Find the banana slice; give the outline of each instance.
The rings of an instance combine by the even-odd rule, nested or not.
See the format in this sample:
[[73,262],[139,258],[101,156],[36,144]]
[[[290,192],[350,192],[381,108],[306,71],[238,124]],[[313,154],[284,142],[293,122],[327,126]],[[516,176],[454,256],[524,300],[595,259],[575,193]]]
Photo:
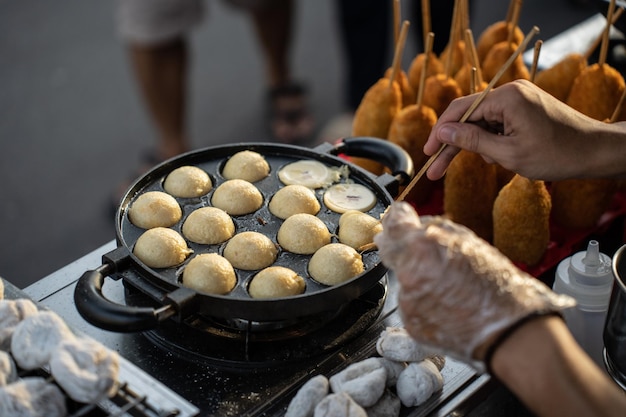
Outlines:
[[312,189],[324,187],[331,184],[340,178],[339,170],[334,170],[319,161],[311,160],[303,160],[291,163],[282,168],[278,173],[279,180],[287,185],[302,185]]
[[349,210],[358,210],[364,212],[369,210],[374,207],[377,201],[376,197],[373,192],[366,187],[359,184],[351,183],[349,184],[337,184],[329,188],[324,195],[324,202],[327,207],[332,210],[339,213],[343,213]]

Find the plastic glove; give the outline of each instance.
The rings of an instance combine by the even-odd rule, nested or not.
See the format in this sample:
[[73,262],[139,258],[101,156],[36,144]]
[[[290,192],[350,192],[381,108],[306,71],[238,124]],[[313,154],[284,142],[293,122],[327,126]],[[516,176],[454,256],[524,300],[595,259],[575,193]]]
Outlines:
[[395,273],[401,286],[399,305],[406,329],[418,341],[483,370],[484,353],[502,331],[533,314],[555,312],[575,304],[572,298],[553,293],[546,285],[515,267],[512,262],[491,245],[479,238],[469,229],[439,217],[425,217],[421,219],[409,204],[402,202],[393,203],[383,218],[383,231],[374,237],[383,263]]

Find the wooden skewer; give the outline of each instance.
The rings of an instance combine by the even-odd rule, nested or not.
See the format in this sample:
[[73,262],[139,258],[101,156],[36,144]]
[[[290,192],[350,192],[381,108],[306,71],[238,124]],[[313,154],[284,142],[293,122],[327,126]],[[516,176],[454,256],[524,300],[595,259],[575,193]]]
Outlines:
[[609,123],[615,123],[620,115],[622,110],[623,104],[626,98],[626,88],[625,88],[611,117],[609,121]]
[[446,57],[446,61],[444,65],[444,72],[447,78],[452,76],[452,59],[453,57],[457,39],[456,32],[457,34],[457,27],[459,16],[459,0],[455,0],[454,2],[452,19],[451,26],[447,48],[448,53]]
[[470,60],[471,64],[476,70],[476,76],[477,86],[481,86],[483,82],[483,78],[477,51],[475,44],[473,35],[472,30],[468,28],[465,31],[465,43],[466,47],[469,52]]
[[398,43],[400,32],[401,13],[400,4],[400,0],[393,0],[393,6],[394,28],[394,46]]
[[515,29],[517,28],[522,5],[522,0],[514,0],[514,5],[512,13],[511,19],[508,25],[508,38],[507,40],[510,45],[514,39]]
[[534,83],[535,77],[537,72],[538,62],[540,51],[543,43],[540,39],[535,43],[533,59],[530,72],[530,81]]
[[[598,46],[602,41],[604,37],[604,29],[594,41],[583,55],[588,60]],[[614,25],[624,12],[624,8],[618,8],[615,12],[612,19],[612,25]]]
[[[477,97],[472,104],[466,111],[459,121],[459,123],[465,123],[473,112],[483,100],[487,94],[515,60],[526,48],[531,39],[539,32],[539,28],[536,25],[527,35],[523,41],[496,74],[487,86]],[[446,144],[442,144],[438,151],[430,157],[399,196],[396,200],[402,202],[411,190],[432,164],[436,158],[440,155],[447,145]]]
[[417,98],[416,103],[418,107],[422,105],[423,101],[424,92],[425,86],[425,82],[427,77],[428,67],[430,63],[430,55],[432,51],[433,47],[434,40],[435,34],[431,31],[426,38],[425,52],[422,71],[420,75],[420,82],[418,90]]
[[602,66],[606,61],[607,52],[608,48],[610,27],[611,27],[614,13],[616,0],[611,0],[610,2],[606,20],[607,20],[605,30],[603,36],[600,55],[598,63]]
[[425,43],[431,30],[432,25],[431,23],[430,0],[422,0],[421,3],[422,22],[423,30],[423,42]]
[[389,89],[393,84],[393,82],[396,76],[400,69],[400,65],[404,48],[406,41],[407,34],[409,26],[410,25],[408,21],[404,21],[402,27],[400,34],[398,43],[396,44],[394,56],[392,66],[392,71],[390,75],[389,82]]

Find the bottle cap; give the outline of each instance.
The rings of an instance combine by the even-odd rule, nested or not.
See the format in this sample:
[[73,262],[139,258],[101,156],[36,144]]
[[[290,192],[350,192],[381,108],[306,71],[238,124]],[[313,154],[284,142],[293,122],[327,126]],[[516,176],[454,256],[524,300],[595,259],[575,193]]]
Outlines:
[[607,308],[612,288],[613,276],[611,265],[611,258],[599,251],[599,243],[592,239],[588,244],[587,250],[576,253],[561,263],[557,268],[557,279],[555,283],[555,291],[569,295],[576,299],[580,309],[591,311],[602,311]]

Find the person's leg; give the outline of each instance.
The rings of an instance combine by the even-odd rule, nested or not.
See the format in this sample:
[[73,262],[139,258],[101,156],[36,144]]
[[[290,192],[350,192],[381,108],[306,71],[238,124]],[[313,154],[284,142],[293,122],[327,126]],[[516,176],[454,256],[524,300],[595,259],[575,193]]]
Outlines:
[[280,87],[291,83],[291,79],[289,58],[292,36],[293,0],[277,0],[269,2],[264,6],[252,7],[249,11],[257,37],[265,59],[266,71],[269,88]]
[[266,0],[247,8],[261,49],[263,53],[266,70],[270,118],[270,128],[274,139],[280,142],[287,143],[302,144],[310,140],[314,127],[314,120],[308,109],[306,88],[293,80],[289,63],[291,49],[294,7],[293,0]]
[[158,138],[155,158],[161,160],[169,158],[189,150],[189,143],[185,130],[185,117],[187,78],[187,46],[185,41],[180,37],[166,43],[151,46],[129,45],[129,52],[134,71],[141,93],[150,115],[158,131]]

